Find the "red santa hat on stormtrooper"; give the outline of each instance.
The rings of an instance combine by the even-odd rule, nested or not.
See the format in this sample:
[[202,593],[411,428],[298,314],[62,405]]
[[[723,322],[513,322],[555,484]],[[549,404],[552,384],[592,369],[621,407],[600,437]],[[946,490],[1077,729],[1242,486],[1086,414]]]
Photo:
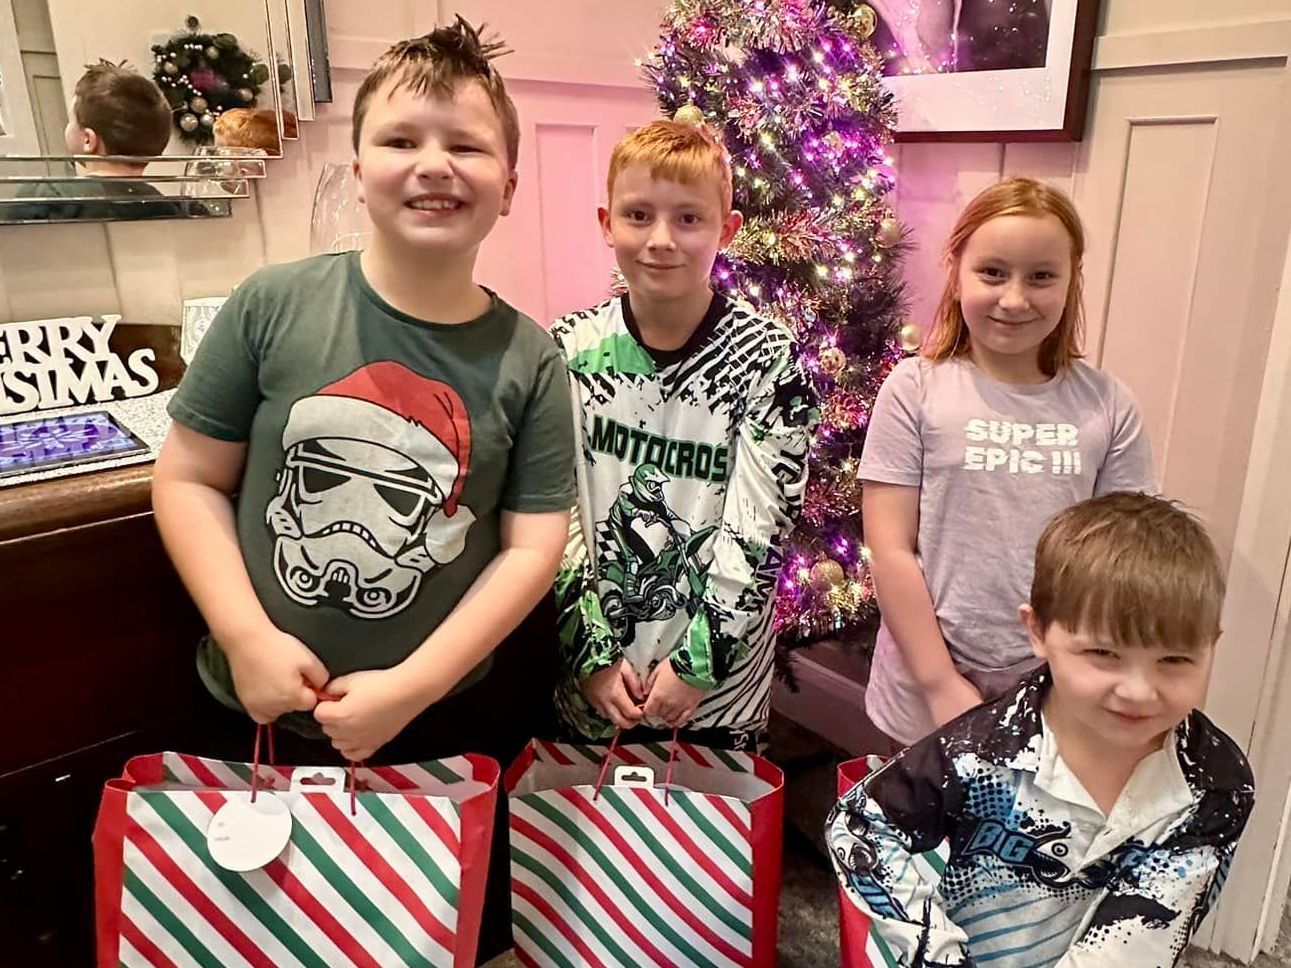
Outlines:
[[367,441],[395,450],[424,468],[443,496],[442,506],[446,517],[455,515],[470,461],[471,433],[469,413],[457,392],[450,385],[424,377],[395,361],[379,361],[365,366],[293,404],[283,431],[282,444],[285,451],[304,440],[322,438],[343,438]]

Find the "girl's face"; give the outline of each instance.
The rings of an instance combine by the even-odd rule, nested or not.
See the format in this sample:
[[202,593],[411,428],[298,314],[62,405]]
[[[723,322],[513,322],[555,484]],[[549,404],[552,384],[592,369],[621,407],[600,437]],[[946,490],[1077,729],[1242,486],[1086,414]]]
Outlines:
[[1028,360],[1038,374],[1038,347],[1060,324],[1072,279],[1072,240],[1059,218],[1048,214],[1041,216],[1002,216],[989,220],[967,238],[957,266],[958,299],[970,336],[970,350],[975,361],[991,370],[991,364],[1016,372],[1020,363]]

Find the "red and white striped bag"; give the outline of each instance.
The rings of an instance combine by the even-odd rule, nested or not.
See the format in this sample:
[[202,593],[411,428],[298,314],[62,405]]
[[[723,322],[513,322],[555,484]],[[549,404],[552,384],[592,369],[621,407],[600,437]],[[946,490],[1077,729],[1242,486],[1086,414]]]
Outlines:
[[404,766],[367,768],[340,771],[332,788],[300,787],[298,774],[329,774],[326,769],[259,766],[254,796],[282,798],[290,814],[290,841],[277,857],[257,869],[238,874],[219,865],[211,856],[206,833],[216,812],[227,803],[253,797],[253,769],[247,764],[168,753],[132,758],[121,777],[106,783],[93,839],[96,879],[97,964],[102,968],[211,966],[269,968],[474,966],[500,769],[491,758],[469,755]]
[[[781,875],[784,801],[782,771],[761,757],[678,743],[602,747],[533,742],[506,773],[511,837],[513,933],[517,957],[527,966],[570,965],[624,968],[708,966],[771,966],[775,964],[777,909]],[[606,776],[612,762],[617,777]]]
[[[841,885],[838,890],[840,933],[840,965],[844,968],[898,968],[898,958],[877,932],[872,931],[869,918],[848,897]],[[837,769],[838,794],[840,798],[886,762],[884,757],[869,755],[840,763]],[[937,848],[915,857],[911,862],[923,870],[925,878],[931,881],[938,881],[944,871],[950,847],[944,843]]]

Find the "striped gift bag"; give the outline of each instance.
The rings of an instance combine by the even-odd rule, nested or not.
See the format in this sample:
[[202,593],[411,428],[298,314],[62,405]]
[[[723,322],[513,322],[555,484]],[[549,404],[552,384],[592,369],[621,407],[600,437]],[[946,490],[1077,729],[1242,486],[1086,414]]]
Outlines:
[[[896,955],[876,932],[871,931],[869,918],[849,898],[840,885],[838,892],[840,915],[840,964],[846,968],[899,968]],[[837,768],[838,796],[843,796],[885,762],[885,758],[871,755],[843,762]],[[937,848],[920,855],[912,860],[925,878],[931,881],[939,880],[945,868],[950,846],[944,843]]]
[[[562,745],[533,741],[506,773],[510,818],[513,930],[517,958],[526,966],[620,966],[624,968],[703,966],[770,966],[775,963],[777,906],[780,885],[784,804],[782,772],[760,756],[718,751],[683,743],[612,746],[619,779],[600,785],[597,777],[612,750],[602,746]],[[656,780],[669,776],[672,783],[653,783],[640,767],[651,769]]]
[[353,771],[354,789],[346,789],[344,772],[332,789],[292,789],[293,768],[259,767],[258,796],[279,796],[289,808],[291,835],[286,849],[260,869],[236,874],[213,861],[205,836],[215,812],[230,800],[251,798],[251,766],[166,752],[130,760],[122,777],[106,784],[94,833],[98,967],[311,968],[474,965],[500,768],[493,759],[470,755],[398,767],[359,768]]

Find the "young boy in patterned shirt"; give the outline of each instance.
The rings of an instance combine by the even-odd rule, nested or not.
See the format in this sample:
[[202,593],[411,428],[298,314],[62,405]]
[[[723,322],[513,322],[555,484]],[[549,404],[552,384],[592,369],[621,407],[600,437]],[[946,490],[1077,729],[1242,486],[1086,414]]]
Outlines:
[[[844,796],[826,824],[831,856],[847,897],[871,919],[873,929],[902,965],[917,968],[987,965],[997,968],[1165,968],[1174,964],[1218,896],[1255,798],[1251,771],[1239,748],[1201,712],[1214,656],[1224,592],[1223,572],[1211,541],[1197,521],[1164,499],[1120,491],[1076,504],[1054,517],[1038,541],[1031,601],[1020,608],[1035,654],[1048,663],[997,700],[975,707],[900,754]],[[949,840],[950,855],[939,882],[914,857]]]
[[557,587],[567,668],[556,702],[566,728],[586,739],[604,739],[621,727],[686,728],[689,739],[720,748],[753,750],[767,723],[774,647],[772,606],[785,540],[802,503],[817,402],[789,330],[712,291],[710,279],[716,255],[738,232],[743,217],[732,209],[732,181],[726,152],[703,126],[659,120],[625,137],[613,150],[608,180],[608,206],[599,210],[601,228],[628,283],[625,295],[559,319],[551,331],[567,359],[578,440],[578,503]]

